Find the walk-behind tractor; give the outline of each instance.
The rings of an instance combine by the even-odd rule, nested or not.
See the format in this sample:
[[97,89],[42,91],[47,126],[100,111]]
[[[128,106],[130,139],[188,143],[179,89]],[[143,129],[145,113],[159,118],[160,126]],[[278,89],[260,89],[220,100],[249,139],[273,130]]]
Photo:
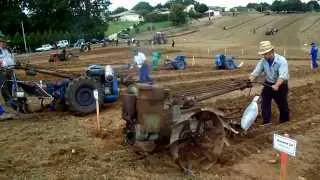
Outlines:
[[[134,146],[137,151],[144,152],[154,152],[160,149],[169,148],[172,155],[175,161],[180,168],[186,172],[190,172],[190,167],[193,155],[201,158],[196,158],[201,165],[210,165],[214,163],[218,156],[222,153],[224,145],[227,141],[225,136],[226,132],[235,133],[239,133],[230,119],[230,116],[216,109],[203,107],[200,102],[216,96],[251,87],[251,83],[247,80],[231,80],[222,83],[191,89],[187,89],[177,92],[173,92],[165,88],[149,85],[139,85],[129,88],[127,92],[123,97],[123,104],[122,117],[126,124],[124,131],[125,135],[125,139],[127,143]],[[188,166],[184,163],[188,161]]]
[[176,70],[185,70],[187,67],[186,57],[184,56],[176,56],[176,58],[174,60],[166,59],[164,63],[165,63],[165,68],[168,68]]
[[[90,65],[85,75],[75,75],[68,72],[61,71],[27,65],[17,65],[7,68],[2,68],[1,71],[2,81],[1,90],[1,94],[8,105],[19,112],[26,113],[30,112],[28,98],[37,97],[42,108],[47,107],[55,109],[60,105],[66,109],[74,112],[80,115],[93,112],[96,108],[96,102],[93,95],[93,90],[97,88],[99,95],[99,102],[101,106],[104,103],[112,103],[119,99],[119,85],[118,80],[110,66]],[[64,79],[56,83],[43,81],[22,81],[17,79],[16,74],[16,70],[24,70],[27,75],[35,75],[38,73],[59,77]],[[43,102],[49,99],[49,104],[44,104]]]
[[223,54],[219,54],[215,56],[215,65],[216,69],[223,70],[221,69],[226,70],[231,70],[239,68],[243,66],[243,62],[242,62],[238,65],[235,58],[231,56],[226,56]]

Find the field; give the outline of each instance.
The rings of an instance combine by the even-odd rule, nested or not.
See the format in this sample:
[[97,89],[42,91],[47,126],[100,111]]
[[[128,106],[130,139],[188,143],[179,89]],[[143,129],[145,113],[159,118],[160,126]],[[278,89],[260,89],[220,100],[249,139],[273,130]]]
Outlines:
[[[202,86],[219,82],[225,79],[248,77],[258,60],[257,47],[260,40],[272,40],[279,54],[286,54],[289,64],[290,71],[289,92],[289,104],[291,112],[291,122],[278,125],[278,113],[275,104],[273,110],[272,125],[268,127],[259,127],[262,121],[260,116],[251,130],[246,134],[228,138],[230,146],[225,148],[217,163],[209,170],[202,170],[198,166],[194,166],[195,179],[240,180],[257,179],[269,180],[279,179],[280,170],[278,152],[272,149],[272,139],[275,132],[280,134],[287,133],[298,141],[297,158],[289,158],[288,174],[287,178],[291,180],[301,179],[316,180],[320,179],[320,113],[320,73],[311,71],[308,56],[309,46],[303,45],[313,40],[320,40],[319,14],[303,14],[264,16],[257,14],[235,16],[216,18],[212,23],[206,23],[207,19],[203,19],[180,31],[169,31],[176,42],[176,46],[173,50],[170,45],[156,46],[152,47],[144,46],[140,48],[149,58],[152,51],[160,50],[164,57],[172,58],[179,54],[188,55],[188,70],[182,71],[163,70],[151,73],[156,84],[176,90]],[[121,100],[114,104],[107,105],[101,109],[102,135],[96,136],[95,132],[95,113],[84,117],[75,116],[67,112],[51,111],[29,114],[17,114],[17,118],[13,120],[0,122],[0,179],[193,179],[182,174],[173,162],[168,152],[161,152],[148,156],[137,155],[124,141],[122,131],[125,122],[121,118]],[[61,62],[54,64],[48,64],[49,53],[42,53],[32,54],[28,57],[21,56],[17,59],[26,60],[33,64],[78,73],[84,72],[88,64],[96,63],[117,65],[130,63],[132,58],[131,50],[125,44],[118,47],[94,47],[89,54],[81,54],[77,62]],[[214,107],[227,112],[242,109],[249,103],[254,96],[260,93],[261,86],[257,85],[250,90],[238,91],[213,98],[204,102],[207,107]],[[213,65],[213,54],[225,51],[244,62],[244,66],[240,69],[232,71],[215,70]],[[264,31],[270,26],[277,26],[280,30],[275,36],[265,36]],[[59,80],[45,76],[36,76],[37,80],[44,79]],[[191,60],[194,55],[196,64],[192,67]],[[20,78],[27,79],[22,72]],[[251,32],[254,27],[257,33]],[[228,30],[222,30],[225,25]]]

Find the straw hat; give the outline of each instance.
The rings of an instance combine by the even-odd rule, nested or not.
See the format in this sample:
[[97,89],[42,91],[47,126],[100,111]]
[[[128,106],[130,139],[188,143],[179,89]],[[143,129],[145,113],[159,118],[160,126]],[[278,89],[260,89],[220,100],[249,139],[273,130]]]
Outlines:
[[261,55],[263,55],[273,50],[274,48],[274,47],[271,43],[270,41],[261,41],[260,44],[259,50],[258,54]]

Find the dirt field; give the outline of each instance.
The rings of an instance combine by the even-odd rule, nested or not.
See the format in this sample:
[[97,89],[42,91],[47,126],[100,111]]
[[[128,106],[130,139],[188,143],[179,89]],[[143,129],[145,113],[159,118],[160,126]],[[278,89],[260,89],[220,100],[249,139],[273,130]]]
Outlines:
[[[288,176],[289,180],[303,179],[314,180],[320,179],[320,114],[320,73],[311,73],[308,57],[308,47],[302,45],[306,42],[320,39],[319,15],[313,14],[263,16],[254,14],[219,18],[209,25],[205,24],[195,25],[200,31],[184,36],[175,37],[176,47],[173,51],[170,46],[140,47],[149,56],[153,50],[159,50],[163,53],[163,57],[171,58],[179,54],[195,57],[196,65],[190,65],[192,58],[188,58],[189,68],[184,71],[163,70],[151,73],[157,84],[176,90],[209,85],[231,78],[246,78],[253,69],[257,61],[248,59],[257,58],[257,43],[262,40],[268,39],[273,41],[280,55],[286,49],[290,70],[290,81],[289,104],[291,112],[291,121],[284,124],[278,125],[278,112],[274,104],[272,120],[273,125],[264,128],[258,125],[262,123],[261,116],[246,135],[233,136],[228,138],[231,146],[224,148],[224,152],[215,165],[211,169],[206,171],[194,166],[195,179],[240,180],[257,179],[269,180],[279,179],[280,166],[278,152],[272,149],[272,139],[275,132],[280,134],[288,133],[298,141],[297,158],[289,158]],[[75,116],[67,112],[55,112],[47,111],[40,113],[26,114],[18,114],[15,120],[0,122],[0,179],[193,179],[183,175],[173,162],[168,152],[160,152],[146,157],[134,153],[132,149],[124,143],[122,131],[124,122],[121,118],[121,101],[114,104],[106,105],[101,111],[102,135],[96,136],[95,131],[95,114],[82,117]],[[81,54],[74,50],[79,57],[78,61],[48,64],[49,52],[33,54],[26,58],[22,56],[17,58],[41,66],[77,73],[83,73],[88,65],[96,63],[117,65],[130,63],[132,57],[130,48],[123,47],[96,47],[88,54]],[[259,94],[261,86],[255,86],[250,90],[238,91],[217,97],[204,102],[204,106],[218,108],[226,112],[241,110],[252,100],[253,96]],[[244,65],[241,69],[231,71],[215,70],[213,66],[213,57],[212,53],[223,52],[226,47],[229,54],[238,57],[242,57]],[[276,26],[281,30],[275,35],[270,37],[263,35],[266,28],[271,25]],[[57,80],[59,79],[41,75],[31,79],[43,79]],[[23,79],[30,79],[20,72],[19,77]],[[256,34],[251,33],[251,28],[256,28]],[[222,30],[225,25],[228,30]],[[276,159],[276,163],[270,162]]]

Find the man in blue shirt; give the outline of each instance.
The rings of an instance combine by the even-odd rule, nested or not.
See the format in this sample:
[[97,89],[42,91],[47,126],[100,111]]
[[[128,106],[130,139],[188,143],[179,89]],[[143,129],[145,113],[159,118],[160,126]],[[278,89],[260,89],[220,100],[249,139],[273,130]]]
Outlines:
[[258,53],[259,55],[263,55],[263,57],[258,63],[256,67],[250,76],[250,80],[253,81],[259,76],[263,73],[265,74],[265,85],[262,91],[261,95],[262,99],[262,103],[261,107],[264,124],[270,124],[271,118],[271,107],[272,99],[274,99],[279,108],[280,114],[280,123],[282,123],[290,120],[289,113],[288,103],[287,99],[288,91],[288,85],[289,75],[288,64],[285,58],[274,52],[274,48],[270,41],[261,41],[260,44],[260,49]]
[[[10,52],[6,47],[6,39],[4,35],[3,35],[0,30],[0,67],[2,68],[6,68],[7,66],[14,65],[14,61],[13,56]],[[6,112],[5,111],[2,105],[0,103],[0,120],[6,120],[11,119],[13,118],[13,114]],[[6,78],[5,76],[7,76],[2,72],[0,72],[0,86],[2,87],[3,84]]]
[[311,66],[313,71],[317,71],[316,70],[318,67],[318,62],[317,64],[318,56],[318,48],[315,42],[312,42],[311,45],[310,55],[311,57]]

